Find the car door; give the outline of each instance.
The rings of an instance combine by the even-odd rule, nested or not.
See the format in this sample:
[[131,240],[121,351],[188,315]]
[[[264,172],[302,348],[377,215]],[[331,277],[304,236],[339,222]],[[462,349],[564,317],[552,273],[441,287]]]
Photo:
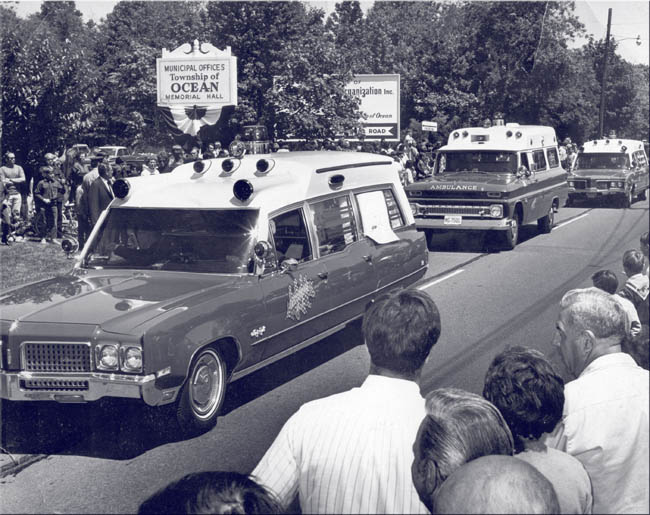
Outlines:
[[366,305],[371,300],[377,284],[375,265],[377,257],[370,241],[366,238],[359,238],[358,225],[350,192],[347,192],[309,203],[309,208],[317,252],[327,274],[326,287],[333,304],[328,320],[336,324],[342,324],[363,313]]
[[422,269],[425,264],[422,243],[415,242],[423,236],[412,228],[407,228],[405,224],[405,216],[401,211],[390,184],[386,186],[355,192],[355,198],[359,214],[360,230],[361,237],[368,240],[368,244],[373,257],[372,261],[377,281],[375,288],[379,294],[397,287],[412,274]]
[[299,206],[287,209],[272,215],[269,222],[269,231],[272,254],[260,279],[264,305],[267,315],[265,324],[256,329],[258,341],[254,344],[263,346],[262,353],[263,359],[287,350],[308,340],[323,332],[333,324],[328,318],[327,314],[332,306],[327,280],[326,268],[322,262],[316,258],[303,207]]

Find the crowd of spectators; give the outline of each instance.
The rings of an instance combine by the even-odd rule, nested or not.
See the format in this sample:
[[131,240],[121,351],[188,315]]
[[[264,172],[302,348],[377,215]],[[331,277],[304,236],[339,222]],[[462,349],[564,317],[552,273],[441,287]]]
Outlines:
[[[495,356],[486,373],[482,395],[455,388],[438,388],[422,397],[418,383],[425,363],[436,360],[435,346],[443,329],[440,315],[432,298],[412,288],[381,297],[368,307],[362,323],[363,338],[370,357],[370,371],[360,387],[304,404],[286,423],[251,474],[215,473],[191,474],[161,490],[142,504],[139,512],[260,513],[458,513],[649,513],[649,365],[624,350],[632,337],[628,310],[618,297],[631,290],[644,302],[633,302],[641,333],[648,331],[648,234],[641,235],[641,250],[627,250],[622,259],[629,280],[618,294],[611,287],[607,273],[594,274],[595,287],[570,290],[561,299],[552,345],[570,378],[566,383],[550,359],[537,350],[520,346],[505,348]],[[641,342],[647,358],[648,336]]]

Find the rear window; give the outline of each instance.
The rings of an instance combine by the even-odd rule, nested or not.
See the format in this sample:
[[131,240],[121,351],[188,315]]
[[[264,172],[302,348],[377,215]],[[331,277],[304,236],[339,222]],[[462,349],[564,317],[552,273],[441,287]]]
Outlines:
[[353,211],[350,199],[347,195],[329,199],[311,204],[318,242],[320,255],[323,256],[344,250],[350,244],[357,241],[357,230]]
[[552,168],[559,166],[559,161],[558,152],[556,148],[550,148],[548,149],[547,150],[547,155],[549,167]]

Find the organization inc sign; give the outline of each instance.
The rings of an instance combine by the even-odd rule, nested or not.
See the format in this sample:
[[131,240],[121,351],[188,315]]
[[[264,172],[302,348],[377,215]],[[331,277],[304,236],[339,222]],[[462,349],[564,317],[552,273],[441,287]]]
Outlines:
[[347,84],[345,89],[347,93],[356,97],[360,100],[359,108],[362,115],[362,121],[363,132],[366,140],[399,140],[400,116],[400,74],[363,74],[354,76],[353,80]]
[[159,106],[220,106],[237,104],[237,58],[231,55],[229,47],[224,51],[218,49],[209,44],[204,43],[200,45],[195,40],[193,48],[188,44],[182,46],[171,52],[163,50],[163,57],[157,59],[157,102]]

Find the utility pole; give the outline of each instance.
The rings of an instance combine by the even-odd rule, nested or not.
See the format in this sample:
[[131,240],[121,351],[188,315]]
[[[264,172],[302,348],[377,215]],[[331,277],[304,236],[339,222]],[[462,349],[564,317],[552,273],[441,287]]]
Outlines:
[[607,70],[609,50],[610,40],[610,34],[612,14],[612,8],[608,8],[608,17],[605,47],[605,53],[604,57],[601,84],[600,106],[599,113],[599,138],[604,138],[604,125],[605,103],[605,91],[607,75]]

